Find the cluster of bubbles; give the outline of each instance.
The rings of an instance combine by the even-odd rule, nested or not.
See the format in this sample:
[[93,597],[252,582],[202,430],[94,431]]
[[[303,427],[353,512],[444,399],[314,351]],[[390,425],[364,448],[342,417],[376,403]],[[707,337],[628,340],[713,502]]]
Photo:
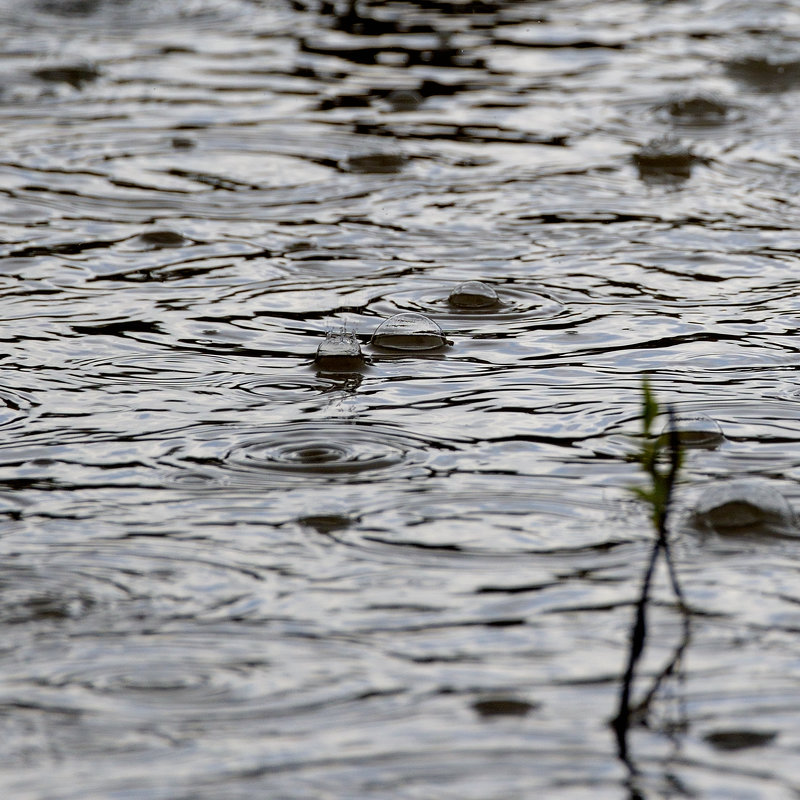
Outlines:
[[[698,529],[725,535],[756,533],[775,535],[797,535],[797,521],[794,511],[783,495],[766,481],[740,479],[712,485],[701,494],[694,507],[693,522]],[[426,315],[416,312],[402,312],[385,319],[372,334],[370,344],[380,350],[414,352],[436,351],[452,344],[438,324]],[[356,334],[348,331],[328,332],[316,353],[315,362],[322,372],[337,373],[358,372],[367,362]],[[674,421],[675,429],[683,447],[713,449],[726,441],[719,422],[701,412],[679,414]],[[494,288],[480,281],[471,280],[459,284],[449,293],[448,302],[454,308],[468,310],[497,308],[502,304]],[[669,436],[669,430],[664,429],[662,436]]]
[[[404,312],[392,316],[381,323],[371,336],[371,345],[380,349],[399,351],[433,351],[451,344],[438,324],[426,315],[416,312]],[[358,370],[367,362],[355,333],[344,331],[328,333],[316,351],[315,362],[322,371],[344,373]],[[449,294],[448,301],[451,306],[462,309],[486,309],[500,306],[500,300],[494,288],[480,281],[471,280],[459,284]]]
[[[752,534],[778,536],[798,536],[797,519],[794,511],[785,497],[766,480],[752,479],[736,479],[713,484],[703,491],[695,503],[692,513],[692,521],[695,527],[703,532],[729,536]],[[685,448],[713,449],[725,442],[725,436],[718,422],[705,414],[696,412],[677,415],[673,423],[681,445]],[[662,437],[668,436],[670,432],[668,425],[662,433]]]
[[[695,153],[691,146],[683,142],[674,132],[670,131],[647,142],[634,153],[632,159],[642,179],[646,181],[681,181],[690,177],[693,166],[709,161]],[[739,113],[737,109],[721,98],[712,93],[700,93],[674,98],[656,108],[657,115],[680,127],[691,129],[701,129],[722,125],[737,119]]]

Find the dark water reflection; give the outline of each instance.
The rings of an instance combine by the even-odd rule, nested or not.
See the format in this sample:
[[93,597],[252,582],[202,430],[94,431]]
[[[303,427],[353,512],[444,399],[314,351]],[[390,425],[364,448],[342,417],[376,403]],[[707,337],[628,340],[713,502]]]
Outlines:
[[[793,537],[707,535],[694,524],[693,509],[707,487],[736,477],[766,481],[798,509],[798,234],[798,11],[787,3],[550,0],[398,3],[267,0],[0,0],[0,300],[4,317],[0,398],[0,695],[2,795],[23,798],[143,797],[620,798],[631,788],[609,730],[636,592],[650,539],[646,512],[631,497],[641,375],[684,417],[716,419],[725,436],[690,450],[678,498],[675,558],[694,617],[692,638],[678,676],[664,687],[649,727],[631,734],[642,797],[790,798],[798,792],[798,547]],[[382,321],[408,311],[432,317],[452,344],[427,352],[382,350],[368,343]],[[673,654],[682,622],[660,577],[645,671],[654,673]],[[314,365],[318,345],[329,332],[353,335],[369,357],[362,369],[341,374]],[[497,305],[472,309],[447,301],[453,288],[479,280],[497,293]]]

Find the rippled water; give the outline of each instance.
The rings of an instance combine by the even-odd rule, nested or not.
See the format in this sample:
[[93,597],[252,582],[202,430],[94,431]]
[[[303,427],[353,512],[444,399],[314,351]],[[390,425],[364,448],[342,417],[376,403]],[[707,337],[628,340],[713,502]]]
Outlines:
[[[15,798],[595,798],[792,798],[799,794],[800,544],[791,537],[714,535],[693,525],[692,507],[717,481],[758,477],[800,509],[800,299],[799,7],[789,2],[515,0],[374,2],[258,0],[0,0],[0,293],[3,321],[0,399],[0,695],[2,795]],[[652,538],[646,511],[633,498],[641,377],[647,371],[658,395],[688,419],[703,413],[720,424],[725,440],[689,450],[675,526],[675,560],[693,615],[692,635],[676,675],[661,686],[649,724],[630,733],[636,781],[617,758],[611,728],[636,596]],[[380,322],[405,311],[430,315],[452,344],[425,352],[386,351],[369,343]],[[660,574],[644,673],[653,676],[680,643],[681,619]],[[354,333],[367,361],[343,375],[316,368],[313,354],[328,332]],[[455,285],[476,279],[497,291],[493,308],[460,308],[447,301]]]

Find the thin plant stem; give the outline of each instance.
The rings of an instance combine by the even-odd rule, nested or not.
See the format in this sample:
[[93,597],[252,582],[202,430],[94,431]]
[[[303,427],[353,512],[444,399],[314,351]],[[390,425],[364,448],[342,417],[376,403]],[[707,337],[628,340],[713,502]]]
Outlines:
[[651,506],[652,519],[656,534],[642,580],[631,633],[627,664],[621,681],[618,712],[611,722],[617,741],[618,756],[628,767],[633,776],[637,771],[630,757],[628,738],[634,712],[631,701],[637,666],[645,648],[647,637],[647,615],[653,578],[659,557],[663,551],[672,588],[683,616],[683,637],[671,660],[656,678],[643,700],[635,709],[636,713],[645,712],[664,679],[674,672],[688,644],[690,632],[689,615],[672,557],[669,540],[669,520],[673,491],[679,475],[682,458],[674,411],[670,406],[666,411],[669,418],[667,444],[668,467],[665,471],[659,464],[664,453],[663,440],[651,440],[650,433],[652,423],[658,412],[658,407],[646,380],[643,385],[643,442],[639,460],[652,485],[647,489],[637,489],[636,493]]

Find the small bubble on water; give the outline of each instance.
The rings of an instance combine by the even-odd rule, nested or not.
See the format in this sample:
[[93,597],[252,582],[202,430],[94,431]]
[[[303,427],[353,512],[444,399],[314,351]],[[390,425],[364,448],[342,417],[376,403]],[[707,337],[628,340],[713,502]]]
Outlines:
[[419,107],[423,99],[418,92],[411,90],[394,90],[385,98],[394,111],[400,112],[403,111],[414,111]]
[[490,697],[477,700],[472,703],[472,707],[482,718],[505,717],[523,717],[536,708],[536,704],[523,700],[511,697]]
[[311,528],[319,533],[326,534],[338,530],[346,529],[350,526],[351,522],[350,518],[339,514],[326,514],[310,515],[299,518],[297,522],[306,527]]
[[373,153],[357,156],[350,156],[344,163],[344,168],[350,172],[362,174],[392,174],[400,172],[409,160],[407,156],[397,153]]
[[486,308],[498,305],[499,299],[497,293],[494,288],[480,281],[471,280],[462,283],[455,287],[449,294],[448,301],[451,305],[461,308]]
[[777,731],[760,731],[744,729],[734,729],[732,730],[722,730],[710,732],[703,737],[706,742],[712,745],[716,750],[731,751],[764,746],[771,743],[777,736]]
[[[676,415],[674,422],[680,443],[687,447],[714,447],[722,443],[725,439],[722,429],[718,422],[705,414],[698,412],[689,412]],[[662,430],[662,436],[664,440],[668,439],[670,432],[669,422]]]
[[142,233],[138,238],[139,243],[151,249],[157,249],[183,246],[189,242],[185,237],[178,233],[167,229],[158,229]]
[[722,123],[729,117],[730,107],[722,98],[710,93],[699,93],[694,95],[673,98],[667,102],[664,108],[673,120],[680,123],[699,125],[712,125]]
[[192,138],[181,136],[176,136],[171,139],[171,146],[178,150],[185,150],[192,149],[196,146],[196,142]]
[[668,135],[650,141],[634,154],[633,160],[639,171],[641,177],[655,177],[688,178],[691,173],[691,169],[696,159],[691,149],[674,136]]
[[315,357],[315,362],[322,370],[332,372],[347,372],[356,370],[365,364],[365,359],[362,353],[360,345],[354,333],[346,332],[332,332],[327,334],[325,340],[318,346]]
[[97,79],[100,74],[96,66],[89,64],[72,64],[48,67],[44,67],[33,71],[33,77],[48,83],[65,83],[76,89],[81,89],[83,85]]

